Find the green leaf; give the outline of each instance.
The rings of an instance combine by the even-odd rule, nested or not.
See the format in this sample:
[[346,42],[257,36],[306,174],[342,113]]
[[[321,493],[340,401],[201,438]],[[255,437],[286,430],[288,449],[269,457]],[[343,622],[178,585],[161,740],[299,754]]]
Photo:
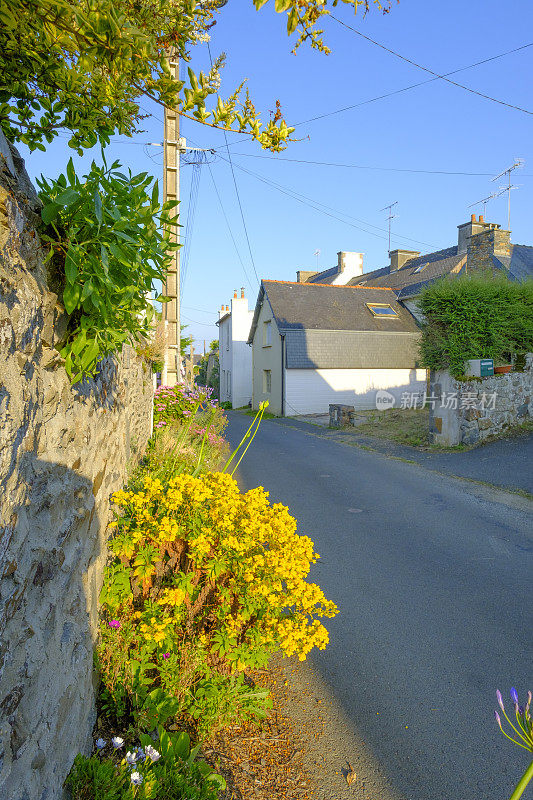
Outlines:
[[103,219],[102,208],[102,201],[100,195],[98,191],[96,191],[94,197],[94,205],[95,215],[99,223],[102,224]]
[[77,283],[72,285],[68,284],[65,288],[63,294],[63,300],[67,313],[70,314],[74,311],[78,304],[80,300],[81,292],[81,286]]
[[78,276],[78,267],[75,259],[73,255],[71,250],[69,250],[66,257],[65,262],[65,274],[68,284],[73,284],[76,280]]
[[57,203],[64,207],[68,207],[78,200],[80,196],[78,192],[73,188],[69,187],[57,197]]
[[75,184],[76,178],[75,168],[74,167],[72,157],[68,161],[66,170],[68,178],[71,184]]
[[44,206],[41,211],[41,218],[44,223],[48,224],[53,221],[56,217],[61,208],[60,204],[53,202]]

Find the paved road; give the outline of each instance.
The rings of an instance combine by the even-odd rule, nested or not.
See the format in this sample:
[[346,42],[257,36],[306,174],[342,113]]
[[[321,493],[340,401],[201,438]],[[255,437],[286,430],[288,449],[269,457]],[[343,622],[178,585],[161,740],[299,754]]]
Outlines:
[[[286,503],[299,521],[299,531],[311,537],[322,557],[311,575],[342,610],[328,625],[332,639],[326,651],[313,655],[313,663],[381,766],[400,798],[407,800],[506,800],[529,761],[526,752],[512,745],[496,730],[493,715],[496,687],[507,693],[515,685],[522,697],[533,684],[533,589],[533,539],[529,501],[427,471],[424,467],[398,461],[265,420],[238,471],[242,489],[262,484],[270,492],[272,500]],[[251,418],[230,411],[227,437],[235,446]]]
[[[473,480],[485,482],[514,491],[519,490],[533,494],[533,434],[520,434],[483,445],[470,450],[441,452],[398,444],[391,441],[357,434],[357,429],[347,429],[335,431],[325,427],[312,426],[315,434],[327,438],[363,446],[391,456],[414,461],[432,470]],[[279,418],[275,423],[310,431],[310,423],[290,418]]]

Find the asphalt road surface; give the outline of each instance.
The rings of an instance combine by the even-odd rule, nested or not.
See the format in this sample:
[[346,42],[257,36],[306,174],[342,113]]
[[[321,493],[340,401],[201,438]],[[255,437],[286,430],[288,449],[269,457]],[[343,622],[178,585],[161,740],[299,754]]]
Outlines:
[[[530,501],[389,458],[265,420],[240,466],[237,477],[243,490],[261,485],[270,492],[271,500],[286,503],[298,521],[298,532],[311,536],[321,557],[310,576],[341,609],[337,618],[325,621],[332,637],[327,650],[313,654],[312,665],[384,772],[401,800],[507,800],[529,762],[527,752],[511,744],[498,730],[493,715],[497,687],[508,698],[513,685],[523,699],[533,684],[533,531]],[[249,416],[230,411],[226,436],[234,447],[252,420]],[[523,796],[533,798],[533,785]]]

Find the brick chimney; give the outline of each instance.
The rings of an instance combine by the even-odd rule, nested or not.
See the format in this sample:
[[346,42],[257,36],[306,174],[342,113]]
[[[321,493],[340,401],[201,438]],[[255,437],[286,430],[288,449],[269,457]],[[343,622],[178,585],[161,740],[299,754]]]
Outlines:
[[412,251],[400,249],[397,249],[389,252],[390,260],[390,272],[398,271],[409,260],[420,256],[420,251]]
[[485,222],[483,215],[479,215],[479,220],[476,219],[476,215],[472,213],[470,221],[462,224],[458,226],[458,255],[463,255],[467,253],[470,237],[474,236],[486,230],[496,229],[500,227],[500,226],[494,223]]

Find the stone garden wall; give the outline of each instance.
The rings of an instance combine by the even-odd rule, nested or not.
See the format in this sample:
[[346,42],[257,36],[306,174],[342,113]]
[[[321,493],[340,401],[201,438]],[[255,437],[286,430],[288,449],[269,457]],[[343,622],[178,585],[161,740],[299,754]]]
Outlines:
[[440,371],[432,373],[430,381],[430,439],[433,443],[445,446],[453,446],[459,444],[475,444],[491,436],[497,436],[510,427],[524,422],[526,418],[533,417],[533,355],[529,354],[526,359],[526,366],[524,372],[515,372],[467,381],[456,381],[448,372]]
[[104,535],[108,516],[109,494],[123,485],[128,466],[140,456],[151,433],[152,378],[130,347],[119,360],[107,359],[98,378],[72,388],[58,352],[67,325],[64,311],[49,286],[35,229],[39,204],[19,156],[0,136],[0,707],[0,799],[5,800],[56,800],[62,797],[62,785],[76,754],[88,750],[95,717],[93,651],[97,628],[97,605],[106,553]]

